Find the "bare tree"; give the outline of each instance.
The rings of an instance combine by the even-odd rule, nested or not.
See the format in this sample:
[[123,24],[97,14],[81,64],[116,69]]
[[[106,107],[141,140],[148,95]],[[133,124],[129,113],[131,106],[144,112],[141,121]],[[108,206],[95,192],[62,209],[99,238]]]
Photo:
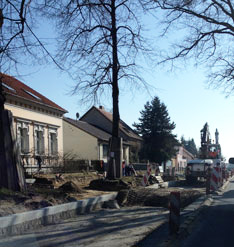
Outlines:
[[[230,0],[170,0],[155,0],[155,5],[163,10],[165,15],[163,20],[164,28],[163,36],[173,30],[179,33],[179,37],[175,37],[176,42],[173,45],[173,49],[169,55],[166,55],[164,61],[169,61],[173,62],[178,59],[195,58],[197,64],[205,64],[208,69],[208,81],[215,87],[222,87],[227,95],[233,92],[234,86],[234,62],[233,58],[234,54],[234,3]],[[178,30],[182,30],[181,34]]]
[[[2,85],[2,73],[17,69],[19,63],[25,63],[25,57],[27,57],[26,62],[31,58],[39,59],[39,54],[43,55],[46,54],[53,58],[38,38],[32,29],[33,23],[33,14],[35,17],[36,11],[36,6],[35,1],[27,0],[2,0],[0,3],[0,186],[16,190],[25,189],[22,169],[18,164],[20,163],[19,156],[15,142],[12,138],[11,114],[8,111],[4,110],[4,103],[5,99],[3,94]],[[41,53],[38,52],[36,48],[40,48]]]
[[58,57],[61,62],[69,71],[76,83],[73,93],[79,94],[83,93],[83,100],[98,99],[102,94],[110,89],[112,93],[113,109],[113,119],[112,138],[119,138],[119,86],[122,81],[128,81],[138,83],[143,81],[141,77],[137,72],[137,68],[136,61],[141,52],[150,52],[149,46],[146,48],[141,32],[140,16],[147,7],[146,1],[134,0],[79,0],[75,1],[65,0],[58,1],[52,0],[47,0],[44,5],[44,9],[50,18],[55,19],[59,33],[58,40]]

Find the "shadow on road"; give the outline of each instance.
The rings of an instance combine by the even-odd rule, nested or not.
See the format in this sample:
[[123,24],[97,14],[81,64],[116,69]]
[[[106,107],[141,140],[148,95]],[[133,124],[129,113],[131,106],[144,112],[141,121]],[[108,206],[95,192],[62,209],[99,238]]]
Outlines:
[[37,245],[41,247],[51,246],[49,247],[69,246],[75,244],[74,246],[94,246],[100,239],[105,242],[107,238],[111,247],[112,241],[121,241],[124,237],[130,239],[133,235],[137,235],[138,228],[146,226],[156,222],[159,222],[163,220],[167,217],[167,211],[163,210],[164,214],[157,214],[157,211],[161,213],[162,209],[154,208],[148,208],[132,208],[124,210],[103,210],[96,214],[91,214],[86,217],[83,216],[53,225],[48,226],[37,231],[36,232],[31,231],[24,235],[13,239],[18,245],[11,245],[14,246],[21,246],[19,240],[24,241],[35,232],[35,234]]

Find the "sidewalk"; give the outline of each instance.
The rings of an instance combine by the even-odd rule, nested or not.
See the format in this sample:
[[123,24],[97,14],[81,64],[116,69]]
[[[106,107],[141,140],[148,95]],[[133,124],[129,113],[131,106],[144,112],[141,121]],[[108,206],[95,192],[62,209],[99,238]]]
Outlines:
[[26,234],[17,236],[0,239],[0,247],[54,247],[58,247],[62,246],[67,247],[75,246],[84,247],[120,247],[131,246],[138,242],[148,234],[166,221],[168,216],[168,211],[162,208],[150,207],[131,207],[129,208],[124,208],[113,210],[102,210],[85,215],[81,215],[71,219],[66,220],[54,225],[49,225],[35,231],[30,231]]

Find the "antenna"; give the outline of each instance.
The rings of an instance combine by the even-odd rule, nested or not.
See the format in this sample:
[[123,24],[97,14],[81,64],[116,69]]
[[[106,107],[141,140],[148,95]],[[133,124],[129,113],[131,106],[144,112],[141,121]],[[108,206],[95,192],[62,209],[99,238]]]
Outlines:
[[76,120],[80,119],[79,118],[79,113],[77,111],[76,116]]

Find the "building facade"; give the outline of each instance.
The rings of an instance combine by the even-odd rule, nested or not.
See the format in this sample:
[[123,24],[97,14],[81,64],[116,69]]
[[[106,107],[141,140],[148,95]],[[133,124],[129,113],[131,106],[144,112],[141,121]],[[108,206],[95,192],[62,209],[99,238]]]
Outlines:
[[[128,149],[123,150],[123,158],[125,161],[124,156],[128,156],[128,160],[131,162],[137,162],[138,153],[141,147],[143,139],[130,128],[124,121],[120,119],[119,128],[119,136],[123,138],[123,143],[128,144]],[[112,113],[106,111],[103,106],[97,107],[93,106],[89,111],[82,116],[80,120],[88,123],[110,134],[111,136],[112,128],[112,124],[113,118]]]
[[177,150],[176,155],[172,160],[172,165],[175,169],[175,171],[179,171],[183,172],[187,165],[187,163],[188,161],[194,159],[194,156],[189,152],[182,146],[177,146],[176,148]]
[[[101,160],[107,163],[108,159],[109,141],[111,136],[109,133],[84,121],[76,120],[69,118],[64,118],[63,126],[64,134],[63,138],[64,142],[64,156],[68,158],[76,159],[89,160]],[[129,144],[123,142],[123,158],[128,164],[129,160]]]
[[24,162],[28,165],[35,165],[38,161],[38,156],[42,159],[44,163],[50,163],[54,160],[58,161],[58,158],[63,156],[63,122],[62,120],[63,116],[67,111],[62,108],[39,93],[13,77],[4,74],[0,74],[2,82],[2,87],[6,100],[4,105],[5,109],[11,111],[13,118],[13,127],[15,135],[20,151],[21,156]]

